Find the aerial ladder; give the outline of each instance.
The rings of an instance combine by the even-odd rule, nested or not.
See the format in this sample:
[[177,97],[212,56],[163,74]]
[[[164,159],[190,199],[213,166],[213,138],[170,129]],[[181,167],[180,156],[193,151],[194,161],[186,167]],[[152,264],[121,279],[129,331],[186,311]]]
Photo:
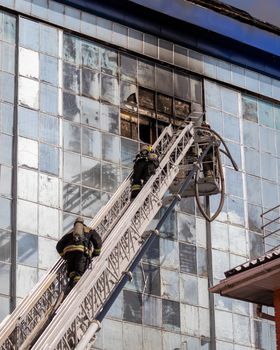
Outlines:
[[[155,173],[147,182],[134,201],[130,202],[131,175],[124,181],[110,200],[99,212],[89,225],[95,228],[102,238],[103,243],[102,254],[94,259],[93,266],[89,267],[78,283],[63,301],[63,293],[67,284],[66,269],[65,263],[61,258],[20,304],[0,325],[0,350],[17,349],[86,349],[89,345],[99,327],[100,323],[121,289],[131,276],[131,272],[155,237],[160,234],[160,228],[166,218],[177,202],[183,196],[195,195],[196,197],[218,193],[223,197],[223,181],[220,156],[217,150],[221,142],[225,145],[223,151],[233,161],[233,166],[238,170],[225,144],[218,134],[200,126],[195,127],[192,119],[196,120],[197,116],[193,118],[189,116],[188,120],[180,127],[174,128],[170,125],[166,127],[153,146],[154,151],[158,154],[160,163]],[[207,157],[212,148],[214,158],[213,162],[212,180],[208,181],[208,185],[200,179],[203,159]],[[162,206],[164,194],[169,190],[170,194],[166,201],[168,208],[154,230],[146,231],[147,227]],[[210,218],[204,213],[205,218],[211,221],[217,214]],[[192,192],[188,192],[189,187],[193,188]],[[199,192],[200,187],[203,193]]]

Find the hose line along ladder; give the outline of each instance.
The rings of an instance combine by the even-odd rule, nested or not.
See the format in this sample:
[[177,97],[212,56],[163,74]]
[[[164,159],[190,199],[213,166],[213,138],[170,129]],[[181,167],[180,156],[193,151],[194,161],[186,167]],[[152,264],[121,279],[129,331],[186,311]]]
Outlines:
[[[102,258],[94,259],[94,271],[101,270],[97,267],[100,261],[110,261],[108,268],[112,265],[112,272],[115,268],[114,263],[116,259],[112,257],[108,260],[109,254],[108,249],[118,250],[127,257],[131,256],[121,249],[122,244],[129,244],[125,249],[130,249],[137,235],[137,240],[141,241],[141,233],[145,229],[138,230],[138,225],[142,222],[141,218],[146,216],[147,205],[152,211],[145,222],[145,228],[160,208],[162,196],[178,172],[178,165],[185,155],[193,142],[193,126],[190,122],[185,127],[174,132],[172,126],[167,126],[153,146],[154,151],[159,155],[160,164],[156,174],[151,178],[137,197],[137,200],[130,204],[130,193],[131,175],[124,181],[106,205],[102,208],[89,225],[95,228],[101,236],[103,241]],[[44,327],[53,309],[67,282],[65,262],[60,258],[44,277],[18,306],[11,315],[7,316],[0,325],[0,350],[17,349],[28,349],[38,334]],[[124,242],[128,235],[128,227],[120,227],[119,221],[131,224],[130,231],[134,232],[133,239]],[[112,242],[116,243],[116,238],[121,238],[118,247],[112,247]],[[91,271],[87,271],[79,283],[81,285]],[[125,232],[125,239],[119,231]],[[70,298],[71,293],[64,303]],[[101,288],[98,284],[95,288]]]

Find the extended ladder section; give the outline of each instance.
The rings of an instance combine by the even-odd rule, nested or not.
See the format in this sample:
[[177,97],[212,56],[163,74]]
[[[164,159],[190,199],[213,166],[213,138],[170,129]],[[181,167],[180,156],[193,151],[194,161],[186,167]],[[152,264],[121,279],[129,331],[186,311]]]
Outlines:
[[[85,311],[88,321],[82,321],[87,325],[91,321],[98,310],[102,307],[103,301],[107,299],[118,280],[119,275],[123,272],[141,242],[141,236],[147,226],[161,206],[161,198],[178,172],[178,166],[193,142],[193,126],[191,122],[185,128],[174,132],[171,126],[166,128],[152,147],[159,156],[160,165],[156,173],[148,182],[132,204],[130,202],[131,175],[124,181],[110,200],[99,212],[89,226],[95,228],[101,236],[103,241],[102,257],[94,259],[94,270],[88,270],[78,284],[65,300],[53,322],[57,322],[64,311],[62,306],[72,304],[73,295],[79,294],[80,305],[71,306],[71,321],[64,325],[65,334],[68,334],[72,324],[79,322],[79,315],[81,310]],[[11,315],[4,319],[0,326],[0,349],[28,349],[38,334],[45,327],[49,317],[52,313],[59,297],[67,282],[66,267],[63,260],[59,259],[53,267],[18,306]],[[80,339],[86,326],[81,326],[76,336]],[[38,347],[34,348],[47,349],[54,346],[44,345]],[[46,331],[49,333],[53,323]],[[38,343],[44,340],[44,335]],[[63,346],[59,348],[70,348]]]

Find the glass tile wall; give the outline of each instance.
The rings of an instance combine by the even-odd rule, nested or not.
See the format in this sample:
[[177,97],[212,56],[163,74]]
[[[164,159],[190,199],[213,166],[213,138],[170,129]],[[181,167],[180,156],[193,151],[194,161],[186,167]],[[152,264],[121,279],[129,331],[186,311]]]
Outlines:
[[9,313],[10,309],[9,299],[10,291],[11,261],[12,210],[12,194],[13,146],[14,118],[14,97],[15,75],[15,50],[16,28],[16,17],[5,12],[0,11],[0,306],[0,320]]
[[[150,142],[156,139],[165,125],[178,120],[190,110],[192,103],[202,104],[201,80],[191,74],[175,69],[74,36],[48,25],[19,17],[18,94],[18,162],[17,297],[22,298],[56,258],[55,245],[62,232],[69,229],[77,215],[83,215],[88,221],[111,196],[120,182],[129,173],[140,142]],[[160,239],[156,241],[134,273],[134,281],[128,284],[112,307],[95,344],[96,349],[131,349],[131,344],[139,349],[209,349],[210,336],[205,223],[197,211],[193,200],[183,200],[166,223]],[[270,208],[277,199],[279,183],[278,160],[279,126],[277,106],[214,83],[205,82],[206,115],[212,127],[224,137],[241,171],[236,174],[227,159],[223,159],[226,177],[226,199],[223,211],[212,227],[214,278],[215,283],[222,277],[224,270],[262,252],[257,212],[262,208]],[[237,85],[274,98],[280,87],[277,81],[175,45],[99,18],[96,24],[83,16],[71,21],[80,11],[49,1],[56,23],[64,16],[60,25],[84,32],[108,41],[118,40],[119,45],[163,61]],[[217,349],[251,349],[255,342],[257,349],[274,349],[274,326],[269,322],[256,319],[251,305],[215,296],[215,312]],[[1,89],[1,123],[0,138],[4,147],[11,147],[15,44],[15,18],[4,13],[1,19],[0,43],[6,48],[0,52],[10,58],[1,61],[2,84],[9,84],[10,89]],[[1,316],[6,315],[8,308],[10,257],[10,226],[11,178],[11,153],[3,152],[1,157],[0,198],[8,215],[0,215],[1,231],[1,281]],[[29,9],[39,17],[43,15],[35,1]],[[212,198],[210,206],[214,209],[217,205],[217,198]],[[254,188],[261,184],[262,192],[258,195]],[[268,172],[268,163],[273,165],[273,173]],[[155,133],[146,133],[151,128]]]
[[59,30],[53,27],[21,17],[19,17],[18,90],[18,171],[17,232],[17,298],[23,298],[42,275],[56,261],[57,257],[55,246],[61,232],[62,202],[60,193],[62,188],[61,144],[61,117],[59,117],[58,99],[59,93],[59,62],[61,61],[59,53]]
[[[207,119],[213,128],[223,137],[239,167],[239,172],[234,171],[228,159],[223,157],[226,187],[226,195],[225,204],[222,212],[217,219],[211,224],[214,285],[224,278],[224,271],[234,267],[250,259],[261,255],[264,251],[261,229],[261,222],[260,213],[278,204],[279,172],[278,163],[279,151],[276,146],[279,141],[279,105],[250,95],[242,94],[236,90],[226,88],[219,84],[205,81],[205,95]],[[240,346],[249,349],[254,342],[257,349],[275,349],[274,323],[257,319],[254,310],[253,305],[215,295],[215,315],[217,344],[219,349],[234,348]],[[214,195],[211,199],[211,209],[214,210],[217,206],[218,199]]]

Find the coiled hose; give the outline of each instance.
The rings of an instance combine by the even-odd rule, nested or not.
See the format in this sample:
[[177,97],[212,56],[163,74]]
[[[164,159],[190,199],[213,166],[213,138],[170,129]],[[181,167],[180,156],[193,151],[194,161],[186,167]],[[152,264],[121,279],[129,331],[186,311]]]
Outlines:
[[[220,152],[224,153],[230,160],[235,170],[238,171],[238,167],[236,163],[232,157],[228,148],[221,136],[215,131],[210,128],[206,127],[195,127],[196,130],[202,130],[209,133],[212,137],[214,135],[216,139],[217,139],[224,145],[225,151],[218,148],[215,151],[216,156],[217,160],[218,172],[220,176],[220,188],[221,192],[219,205],[216,211],[213,215],[209,217],[206,213],[201,204],[199,197],[200,197],[199,192],[198,183],[199,175],[199,171],[196,171],[194,178],[195,190],[195,196],[198,207],[202,215],[206,220],[210,222],[217,218],[223,208],[225,195],[225,189],[224,176],[223,172]],[[214,148],[214,141],[213,146]]]

